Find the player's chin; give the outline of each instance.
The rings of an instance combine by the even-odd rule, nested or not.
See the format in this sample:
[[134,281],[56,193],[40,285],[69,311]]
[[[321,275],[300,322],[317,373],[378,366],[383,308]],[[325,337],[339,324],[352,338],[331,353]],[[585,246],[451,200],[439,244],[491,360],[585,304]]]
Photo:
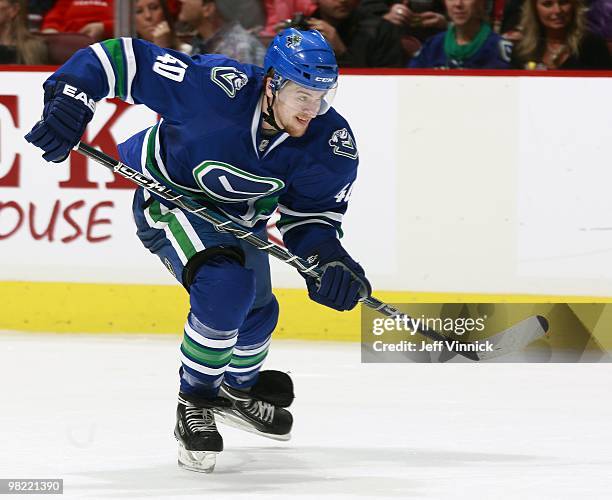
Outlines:
[[304,118],[296,117],[291,121],[291,126],[285,127],[290,136],[295,137],[301,137],[306,132],[310,122],[312,118]]

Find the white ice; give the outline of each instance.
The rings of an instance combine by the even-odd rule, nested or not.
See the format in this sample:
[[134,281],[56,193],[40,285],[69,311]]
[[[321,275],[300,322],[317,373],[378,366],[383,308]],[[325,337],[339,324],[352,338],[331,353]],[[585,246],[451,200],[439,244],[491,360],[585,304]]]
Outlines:
[[0,435],[0,478],[64,478],[65,498],[201,498],[206,499],[267,498],[320,498],[537,499],[612,498],[612,405],[610,364],[424,364],[362,365],[357,344],[274,341],[266,367],[291,371],[298,395],[292,409],[295,419],[293,439],[284,444],[229,428],[220,428],[226,444],[213,474],[207,475],[180,470],[176,464],[176,444],[172,434],[176,402],[179,336],[108,336],[0,333],[0,393],[2,397]]

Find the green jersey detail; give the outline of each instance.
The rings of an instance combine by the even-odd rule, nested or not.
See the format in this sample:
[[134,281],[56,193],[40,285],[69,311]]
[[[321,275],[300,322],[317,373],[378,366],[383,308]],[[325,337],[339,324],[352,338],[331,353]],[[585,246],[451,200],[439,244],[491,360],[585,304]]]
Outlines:
[[179,246],[187,259],[191,258],[196,252],[196,249],[177,217],[172,212],[168,212],[162,215],[160,202],[155,200],[148,209],[151,217],[153,221],[166,223]]
[[115,96],[125,100],[126,94],[126,79],[125,74],[126,70],[125,65],[125,60],[122,43],[122,39],[111,39],[101,42],[101,43],[106,49],[110,56],[111,62],[114,68],[116,76],[115,89]]
[[185,355],[187,355],[195,361],[205,366],[212,368],[219,368],[228,364],[232,356],[232,348],[222,349],[217,350],[204,347],[197,344],[185,335],[182,342],[181,349]]
[[250,356],[240,356],[232,355],[231,360],[231,366],[236,367],[247,367],[256,365],[266,357],[268,352],[267,347],[265,350],[258,354]]

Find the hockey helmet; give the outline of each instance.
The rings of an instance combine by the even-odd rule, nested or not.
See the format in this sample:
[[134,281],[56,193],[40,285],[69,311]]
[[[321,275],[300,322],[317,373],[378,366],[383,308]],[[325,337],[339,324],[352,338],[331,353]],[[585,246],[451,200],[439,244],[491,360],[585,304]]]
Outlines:
[[337,85],[338,77],[338,67],[333,50],[321,33],[316,30],[303,31],[293,28],[288,28],[277,34],[269,46],[264,61],[264,68],[267,73],[273,68],[274,73],[270,86],[273,92],[277,93],[279,99],[283,101],[283,94],[282,89],[290,82],[310,90],[320,93],[320,107],[317,114],[324,114],[331,106]]

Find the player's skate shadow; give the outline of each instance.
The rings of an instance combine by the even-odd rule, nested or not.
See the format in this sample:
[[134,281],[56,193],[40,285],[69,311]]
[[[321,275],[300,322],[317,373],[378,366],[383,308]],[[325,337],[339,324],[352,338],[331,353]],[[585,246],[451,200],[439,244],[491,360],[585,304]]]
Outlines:
[[[178,498],[201,493],[209,498],[218,498],[220,494],[232,497],[256,493],[277,494],[285,498],[295,495],[350,494],[354,496],[368,496],[377,495],[405,497],[422,495],[429,479],[423,478],[422,469],[443,468],[446,475],[459,477],[477,464],[521,466],[541,458],[536,456],[487,453],[474,453],[440,450],[436,451],[393,448],[340,448],[333,446],[283,446],[227,448],[219,457],[213,474],[199,474],[179,469],[174,461],[149,467],[79,473],[79,477],[87,476],[93,480],[89,485],[80,480],[83,496],[108,497],[143,495],[166,498]],[[70,479],[64,480],[69,485]]]

